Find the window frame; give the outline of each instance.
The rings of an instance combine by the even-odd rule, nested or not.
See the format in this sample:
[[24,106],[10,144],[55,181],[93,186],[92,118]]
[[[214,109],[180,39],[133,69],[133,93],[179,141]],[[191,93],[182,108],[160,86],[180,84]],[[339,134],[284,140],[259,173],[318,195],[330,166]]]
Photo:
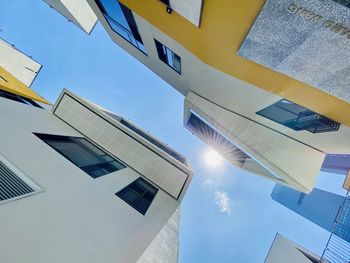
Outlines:
[[[135,180],[115,193],[116,196],[133,208],[138,212],[144,216],[145,216],[148,210],[152,204],[159,190],[159,189],[149,182],[143,178],[141,177],[140,177]],[[147,189],[144,189],[143,194],[139,195],[140,194],[132,187],[135,187],[135,185],[140,188],[140,185],[138,185],[137,186],[138,182],[142,182],[142,183],[147,185],[147,187],[151,188],[154,192],[150,199],[151,200],[145,200],[144,196],[150,192],[147,193]],[[128,192],[126,191],[131,191],[136,195],[138,195],[133,201],[128,200],[124,195]],[[142,201],[147,202],[146,207],[143,208],[138,206],[135,202],[139,204],[141,202],[141,197],[142,199],[143,197]]]
[[[154,37],[154,40],[158,56],[159,60],[160,60],[180,75],[182,75],[182,61],[181,57],[168,47],[156,39]],[[179,58],[178,61],[180,62],[179,65],[179,69],[170,65],[170,62],[168,58],[169,55],[168,52],[171,52],[171,56],[173,54]],[[161,53],[160,49],[164,51]]]
[[[117,0],[115,1],[119,4],[124,16],[124,17],[128,24],[131,27],[128,20],[125,16],[123,9],[124,8],[129,10],[136,26],[136,30],[138,35],[136,38],[135,36],[135,32],[134,32],[130,29],[130,31],[124,26],[110,15],[106,9],[104,4],[103,4],[102,0],[96,0],[96,3],[98,7],[105,19],[111,30],[115,33],[140,51],[145,55],[148,56],[147,51],[143,42],[141,35],[139,31],[132,13],[130,9],[125,6]],[[125,32],[128,36],[128,38],[127,38],[117,31],[116,31],[111,23],[115,24],[119,29]],[[140,43],[142,45],[143,49],[140,47]],[[137,37],[141,38],[138,41]]]
[[[329,132],[335,132],[339,130],[341,124],[333,120],[302,106],[286,99],[282,99],[256,112],[256,114],[260,116],[270,120],[292,130],[297,131],[307,131],[315,134]],[[297,124],[299,120],[303,121],[302,115],[304,115],[306,119],[309,116],[311,116],[311,121],[313,121],[315,116],[317,117],[317,120],[321,120],[318,124],[323,123],[324,127],[320,126],[322,125],[312,127],[312,123],[310,123],[309,129],[306,125],[304,128],[301,124],[298,128]],[[283,113],[288,113],[295,116],[291,118],[284,120],[278,120],[278,116],[282,116]],[[280,105],[282,103],[290,104],[296,108],[299,108],[297,112]],[[273,114],[265,112],[273,109]],[[274,112],[277,108],[279,112]]]
[[[119,159],[112,155],[108,152],[84,137],[79,137],[73,136],[38,133],[34,133],[37,137],[57,152],[84,172],[94,179],[104,176],[109,174],[123,169],[127,167],[127,165]],[[50,140],[52,142],[60,142],[64,143],[65,142],[74,143],[79,146],[88,153],[92,155],[96,158],[101,160],[101,158],[106,156],[111,159],[111,160],[95,164],[85,165],[84,166],[77,164],[77,162],[70,157],[63,151],[57,148],[50,144]],[[99,151],[103,153],[103,155],[99,155],[90,148],[90,146],[94,147]],[[90,171],[87,169],[93,166],[100,168],[96,169]],[[90,145],[88,147],[79,141],[82,140]],[[111,165],[115,162],[119,167]],[[93,174],[99,171],[103,172],[100,174]],[[102,171],[110,169],[110,171]]]

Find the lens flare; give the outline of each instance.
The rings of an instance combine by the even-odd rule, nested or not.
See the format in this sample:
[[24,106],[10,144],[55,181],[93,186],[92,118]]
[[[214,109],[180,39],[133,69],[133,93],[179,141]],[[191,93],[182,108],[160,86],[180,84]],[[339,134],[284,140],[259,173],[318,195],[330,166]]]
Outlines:
[[222,158],[215,150],[209,149],[205,154],[205,162],[210,166],[216,167],[220,165],[222,162]]

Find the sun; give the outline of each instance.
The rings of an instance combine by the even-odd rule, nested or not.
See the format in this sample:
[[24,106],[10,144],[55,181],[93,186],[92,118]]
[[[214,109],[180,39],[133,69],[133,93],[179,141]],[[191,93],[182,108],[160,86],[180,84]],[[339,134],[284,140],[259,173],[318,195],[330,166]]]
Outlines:
[[219,166],[222,162],[222,158],[215,150],[211,149],[205,153],[205,157],[204,158],[206,163],[210,166],[216,167]]

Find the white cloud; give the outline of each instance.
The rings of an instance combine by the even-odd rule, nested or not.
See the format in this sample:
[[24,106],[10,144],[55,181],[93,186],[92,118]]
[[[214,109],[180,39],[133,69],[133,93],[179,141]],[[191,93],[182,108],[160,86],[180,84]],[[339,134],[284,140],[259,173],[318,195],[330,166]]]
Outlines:
[[213,184],[213,180],[210,178],[209,178],[203,182],[202,185],[205,186],[211,186]]
[[215,191],[215,202],[218,206],[221,213],[225,213],[228,215],[232,214],[231,213],[231,209],[232,201],[226,192],[217,191],[216,193]]

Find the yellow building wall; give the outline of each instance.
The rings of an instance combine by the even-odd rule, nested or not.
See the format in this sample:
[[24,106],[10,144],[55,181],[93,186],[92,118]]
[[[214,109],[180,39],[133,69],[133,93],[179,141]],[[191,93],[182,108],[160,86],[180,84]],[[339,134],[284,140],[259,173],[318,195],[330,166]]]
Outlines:
[[50,104],[47,100],[39,95],[24,84],[7,71],[2,67],[0,65],[0,77],[1,75],[0,82],[0,89],[4,90],[11,93],[15,94],[40,102],[47,104]]
[[160,1],[148,0],[121,0],[122,3],[173,39],[196,56],[205,63],[225,73],[252,84],[260,88],[285,98],[346,125],[350,127],[350,104],[324,92],[318,89],[245,59],[236,55],[236,53],[265,2],[264,0],[223,0],[219,1],[209,0],[205,1],[202,13],[202,19],[200,28],[198,28],[181,16],[175,12],[168,14],[165,10],[165,6]]

